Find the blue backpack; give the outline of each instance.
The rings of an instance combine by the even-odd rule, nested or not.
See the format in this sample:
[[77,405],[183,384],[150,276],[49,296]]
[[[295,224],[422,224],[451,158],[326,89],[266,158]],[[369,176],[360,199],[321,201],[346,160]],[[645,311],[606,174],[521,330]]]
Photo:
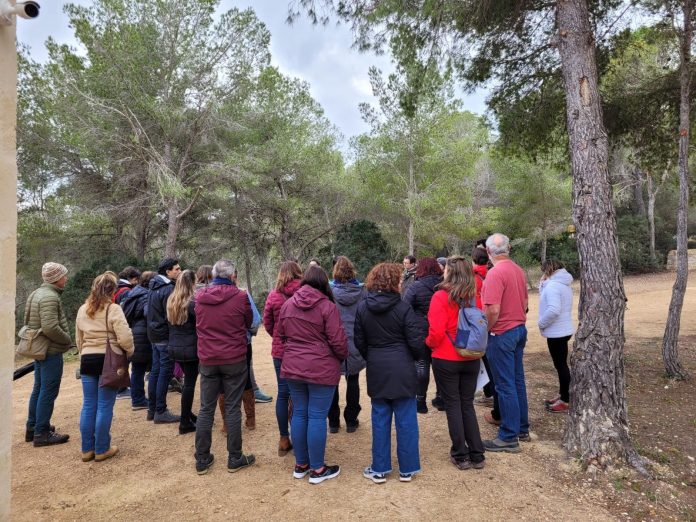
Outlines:
[[483,312],[475,306],[475,299],[467,306],[460,304],[456,336],[453,340],[449,334],[447,334],[451,341],[457,353],[462,357],[477,359],[482,358],[486,352],[488,337],[488,325],[487,318]]

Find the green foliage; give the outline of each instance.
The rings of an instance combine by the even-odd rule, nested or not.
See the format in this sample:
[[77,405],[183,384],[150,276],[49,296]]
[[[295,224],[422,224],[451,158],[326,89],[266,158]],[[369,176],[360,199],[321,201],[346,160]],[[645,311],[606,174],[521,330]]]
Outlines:
[[649,245],[648,225],[646,220],[640,216],[624,215],[617,218],[617,232],[619,243],[619,252],[623,271],[628,274],[650,272],[658,270],[661,265],[652,261],[650,256]]
[[391,260],[388,244],[382,236],[376,223],[366,220],[358,220],[345,225],[339,229],[333,241],[321,250],[318,257],[322,265],[330,272],[334,255],[342,255],[348,257],[354,264],[359,278],[364,279],[372,267],[378,263]]

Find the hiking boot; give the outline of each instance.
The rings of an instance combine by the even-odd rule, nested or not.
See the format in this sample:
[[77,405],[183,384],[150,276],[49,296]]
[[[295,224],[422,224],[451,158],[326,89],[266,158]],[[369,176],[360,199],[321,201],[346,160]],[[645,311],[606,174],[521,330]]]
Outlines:
[[466,470],[471,469],[472,465],[471,461],[468,458],[459,460],[455,459],[455,457],[451,456],[450,455],[450,460],[452,464],[460,470]]
[[502,423],[500,419],[495,419],[490,412],[486,412],[485,414],[484,412],[484,420],[490,424],[497,426],[498,426]]
[[69,434],[60,434],[54,431],[55,432],[51,432],[39,434],[35,434],[33,438],[33,443],[34,447],[40,447],[53,445],[67,443],[69,439]]
[[154,411],[148,410],[146,418],[147,421],[154,421],[155,413]]
[[179,434],[182,435],[189,433],[195,432],[196,430],[196,424],[191,422],[189,423],[180,423],[179,428]]
[[382,473],[375,472],[371,467],[366,467],[363,472],[363,476],[371,480],[375,483],[384,483],[387,481],[386,474]]
[[329,430],[331,434],[335,434],[339,432],[340,428],[340,424],[338,425],[331,425],[329,426]]
[[522,451],[517,441],[512,441],[508,442],[504,441],[497,437],[495,439],[489,440],[484,440],[483,444],[486,451],[495,452],[501,452],[518,453]]
[[266,394],[259,388],[254,391],[254,396],[256,404],[257,403],[268,403],[272,402],[273,398],[273,397]]
[[326,465],[321,468],[317,470],[310,471],[309,480],[309,484],[318,484],[326,480],[332,479],[336,477],[340,474],[340,466],[336,465],[328,466]]
[[247,455],[242,455],[238,460],[234,461],[228,461],[228,472],[234,473],[244,468],[251,466],[256,460],[254,454],[249,454]]
[[115,446],[113,446],[108,449],[105,453],[101,454],[95,454],[94,458],[95,462],[102,462],[115,456],[119,451],[119,449]]
[[560,399],[551,405],[547,405],[546,410],[552,413],[567,413],[569,410],[569,404]]
[[82,462],[89,462],[95,459],[95,452],[93,451],[89,451],[87,452],[83,452],[81,458]]
[[208,472],[214,461],[214,454],[209,454],[208,458],[201,461],[196,460],[196,471],[198,475],[204,475]]
[[545,406],[549,406],[560,400],[560,395],[556,395],[555,397],[548,399],[544,400],[544,402]]
[[286,455],[292,450],[292,445],[289,436],[281,436],[279,442],[278,451],[278,455],[282,457]]
[[149,406],[148,402],[142,402],[144,403],[140,403],[132,404],[132,411],[136,411],[148,409],[150,407]]
[[400,471],[399,476],[399,480],[402,482],[411,482],[413,478],[416,474],[415,472],[409,473],[401,473]]
[[483,469],[485,466],[485,460],[483,460],[479,462],[472,462],[472,468],[478,470]]
[[303,478],[310,473],[310,469],[308,464],[303,466],[299,465],[296,464],[294,468],[293,477],[296,479],[301,479]]
[[427,414],[428,412],[428,408],[425,400],[423,399],[417,399],[417,413],[422,414]]
[[357,429],[359,426],[359,421],[357,420],[356,419],[355,423],[346,423],[346,432],[349,433],[354,433]]
[[436,395],[434,399],[431,402],[432,406],[436,408],[439,411],[443,411],[445,410],[445,406],[444,401],[439,395]]
[[154,424],[164,424],[180,422],[180,416],[174,415],[168,409],[161,413],[155,413],[154,418]]
[[[25,436],[25,442],[33,442],[35,433],[35,429],[26,429]],[[56,429],[54,425],[49,425],[49,433],[54,433]]]

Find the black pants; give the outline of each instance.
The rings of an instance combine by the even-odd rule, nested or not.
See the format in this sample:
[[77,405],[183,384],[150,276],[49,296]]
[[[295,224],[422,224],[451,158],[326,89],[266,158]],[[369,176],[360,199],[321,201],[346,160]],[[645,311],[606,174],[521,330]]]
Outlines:
[[[431,352],[430,348],[426,346],[423,350],[424,356],[415,362],[417,378],[417,399],[425,401],[430,381],[431,356]],[[439,393],[436,389],[436,397],[439,397]]]
[[480,360],[466,361],[450,361],[434,358],[432,363],[435,377],[439,392],[444,402],[449,432],[452,444],[450,455],[459,461],[468,459],[472,462],[480,462],[484,460],[484,449],[480,433],[473,402],[480,365]]
[[186,362],[178,361],[184,373],[184,383],[182,388],[181,401],[181,418],[180,422],[183,426],[193,422],[191,417],[195,388],[198,376],[198,361],[188,361]]
[[559,394],[562,401],[569,402],[570,372],[567,362],[568,350],[568,343],[571,337],[569,336],[559,338],[547,338],[547,345],[559,378]]
[[245,390],[253,389],[252,366],[252,347],[251,343],[248,343],[247,346],[246,362],[247,368],[247,379],[245,384],[244,389]]
[[[361,410],[360,402],[359,374],[345,376],[347,385],[346,390],[346,406],[344,410],[344,418],[347,425],[357,425],[358,415]],[[336,386],[332,403],[328,413],[329,425],[336,427],[340,425],[340,412],[339,401],[340,395],[339,390],[339,386]]]
[[496,420],[500,420],[501,418],[498,397],[498,395],[495,389],[495,385],[492,371],[488,360],[485,354],[482,359],[487,373],[489,378],[489,382],[483,387],[483,392],[485,397],[493,397],[493,408],[491,412],[492,417]]

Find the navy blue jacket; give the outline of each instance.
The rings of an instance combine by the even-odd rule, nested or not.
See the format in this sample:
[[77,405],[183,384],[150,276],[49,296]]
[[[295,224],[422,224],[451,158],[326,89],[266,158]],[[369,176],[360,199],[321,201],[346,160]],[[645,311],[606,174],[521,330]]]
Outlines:
[[171,280],[165,281],[161,275],[157,275],[151,279],[149,287],[149,297],[147,311],[147,332],[150,342],[154,344],[167,344],[169,339],[169,328],[166,313],[166,306],[167,300],[174,288],[175,282]]
[[131,358],[131,362],[150,364],[152,357],[152,349],[150,341],[147,334],[147,309],[149,294],[148,289],[138,285],[131,290],[123,294],[120,304],[123,310],[133,335],[134,343],[134,352]]

